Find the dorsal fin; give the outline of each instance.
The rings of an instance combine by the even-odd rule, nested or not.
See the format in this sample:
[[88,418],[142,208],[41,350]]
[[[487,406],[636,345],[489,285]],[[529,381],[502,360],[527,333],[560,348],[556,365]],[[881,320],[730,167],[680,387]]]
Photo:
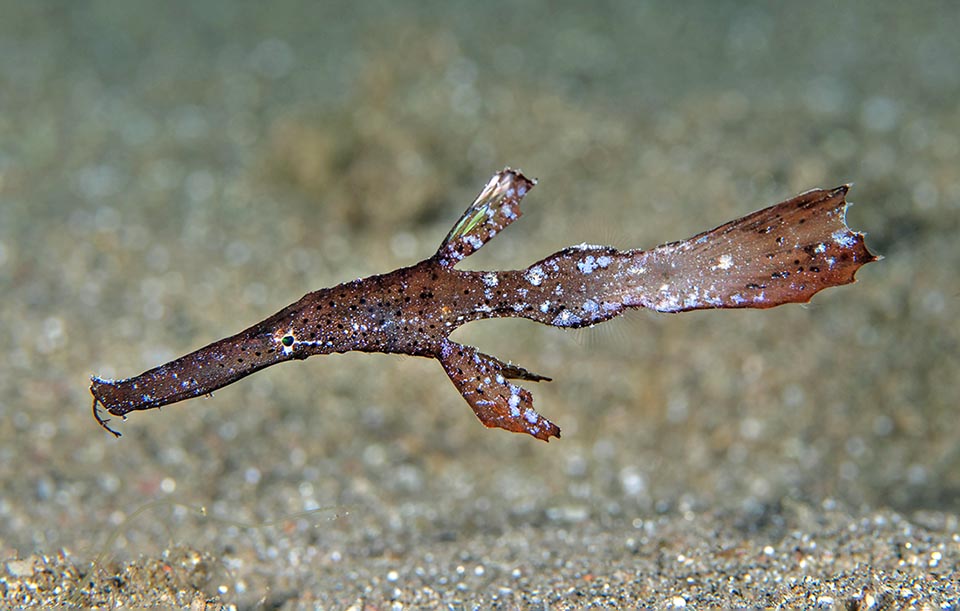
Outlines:
[[528,179],[519,171],[507,167],[493,176],[473,202],[466,210],[442,243],[435,256],[442,265],[451,267],[477,250],[501,230],[521,216],[520,201],[527,192],[536,184],[535,180]]

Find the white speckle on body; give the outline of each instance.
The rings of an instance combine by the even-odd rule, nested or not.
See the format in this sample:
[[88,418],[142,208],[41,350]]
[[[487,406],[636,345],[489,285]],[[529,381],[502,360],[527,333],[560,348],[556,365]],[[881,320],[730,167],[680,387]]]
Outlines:
[[654,309],[664,312],[673,312],[680,309],[680,300],[678,295],[674,293],[670,293],[662,296],[655,304]]
[[585,259],[577,262],[577,266],[581,273],[586,274],[590,274],[599,266],[595,259],[592,255],[588,255]]
[[488,287],[496,287],[499,283],[498,275],[494,272],[488,272],[483,275],[483,283]]
[[564,309],[555,317],[551,323],[554,326],[563,327],[576,325],[582,322],[582,319],[568,309]]
[[534,266],[526,271],[524,274],[525,279],[531,284],[535,286],[539,286],[543,282],[545,275],[541,267],[539,266]]
[[532,409],[527,408],[524,413],[524,418],[531,424],[536,424],[538,420],[538,416],[536,412]]
[[731,255],[727,254],[722,254],[717,260],[717,264],[712,267],[712,269],[729,270],[733,265],[733,259]]
[[851,234],[843,230],[836,230],[831,236],[836,243],[842,247],[847,248],[853,247],[856,243],[856,238]]
[[508,400],[508,404],[511,411],[511,415],[514,417],[519,417],[520,415],[519,406],[521,398],[515,389],[512,389],[512,393]]
[[550,301],[545,301],[540,304],[539,308],[541,312],[545,313],[549,310],[551,303]]

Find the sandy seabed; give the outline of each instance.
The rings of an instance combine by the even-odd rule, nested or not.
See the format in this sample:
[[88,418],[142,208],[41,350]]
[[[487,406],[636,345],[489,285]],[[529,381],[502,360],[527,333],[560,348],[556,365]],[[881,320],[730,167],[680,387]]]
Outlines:
[[[953,3],[695,3],[525,4],[300,4],[169,3],[145,6],[107,1],[81,4],[7,3],[0,24],[0,590],[4,606],[240,608],[619,608],[812,607],[856,609],[957,607],[960,543],[960,357],[960,245],[959,11]],[[554,379],[530,387],[538,410],[563,429],[563,438],[548,443],[481,427],[434,361],[376,355],[331,356],[269,369],[205,398],[130,416],[114,440],[90,418],[89,376],[128,377],[244,328],[318,288],[411,264],[430,255],[488,176],[507,164],[541,180],[523,202],[524,217],[467,261],[472,269],[517,269],[563,247],[584,242],[641,248],[686,237],[807,189],[854,182],[848,221],[885,260],[860,270],[856,284],[821,293],[807,306],[665,315],[640,312],[590,330],[566,332],[522,321],[483,321],[457,331],[455,338]]]

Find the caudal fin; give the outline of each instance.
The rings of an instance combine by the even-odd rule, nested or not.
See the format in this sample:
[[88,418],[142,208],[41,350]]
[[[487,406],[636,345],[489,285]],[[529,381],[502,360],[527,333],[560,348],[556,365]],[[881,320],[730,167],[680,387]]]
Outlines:
[[820,290],[853,282],[856,271],[863,265],[879,259],[866,248],[862,234],[851,230],[844,219],[848,204],[845,200],[849,185],[829,190],[815,189],[683,241],[666,244],[649,251],[633,251],[628,265],[620,269],[625,291],[623,305],[647,307],[664,313],[710,308],[768,308],[787,303],[806,302]]

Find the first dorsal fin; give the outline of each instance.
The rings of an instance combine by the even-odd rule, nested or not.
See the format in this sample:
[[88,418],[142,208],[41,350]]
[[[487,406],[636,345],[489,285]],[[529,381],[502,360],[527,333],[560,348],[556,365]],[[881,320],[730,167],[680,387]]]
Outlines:
[[442,265],[451,267],[477,250],[500,231],[521,216],[520,201],[537,182],[526,177],[519,171],[507,167],[493,176],[473,202],[466,210],[442,243],[435,256]]

